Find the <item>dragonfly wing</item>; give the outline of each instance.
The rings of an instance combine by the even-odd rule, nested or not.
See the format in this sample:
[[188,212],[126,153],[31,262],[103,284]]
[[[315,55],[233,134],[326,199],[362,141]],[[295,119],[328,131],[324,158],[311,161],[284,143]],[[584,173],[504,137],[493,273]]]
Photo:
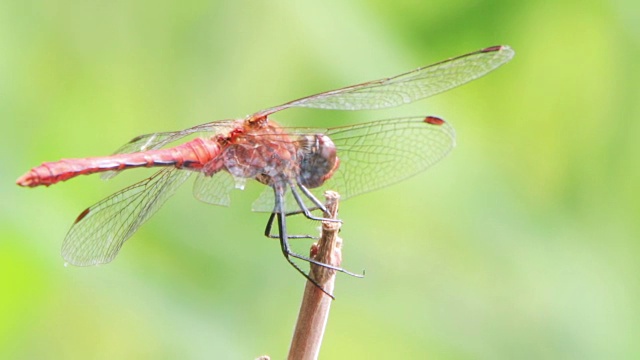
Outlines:
[[[271,187],[267,187],[254,202],[252,205],[252,211],[259,212],[273,212],[274,210],[275,200],[274,191]],[[284,203],[285,213],[291,213],[300,211],[300,207],[295,200],[289,188],[287,190],[284,197]],[[310,209],[315,206],[310,200],[303,196],[302,197],[306,206]],[[322,197],[318,197],[319,199],[323,199]]]
[[197,199],[206,203],[217,205],[226,206],[230,205],[230,191],[235,188],[236,182],[230,174],[224,171],[220,171],[212,176],[207,176],[204,172],[200,172],[197,177],[194,184],[193,193]]
[[435,95],[466,83],[482,76],[497,68],[510,60],[514,56],[514,52],[509,46],[494,46],[424,67],[393,77],[368,82],[322,93],[300,99],[272,108],[259,112],[253,116],[257,117],[267,115],[291,107],[302,107],[341,110],[367,110],[387,108],[402,105]]
[[406,117],[330,129],[326,132],[336,146],[340,164],[335,174],[325,182],[323,188],[335,190],[345,199],[393,184],[422,172],[446,156],[455,147],[455,132],[452,126],[437,117]]
[[252,207],[252,211],[259,212],[273,212],[275,205],[274,190],[270,187],[266,187],[261,193],[259,197],[253,202]]
[[[455,147],[455,133],[454,128],[440,118],[430,117],[409,117],[384,120],[323,130],[319,129],[314,130],[295,128],[288,128],[289,133],[305,136],[321,133],[328,135],[335,144],[340,162],[339,168],[321,187],[309,190],[322,202],[324,190],[329,189],[339,192],[343,200],[396,183],[422,172],[446,156]],[[274,205],[273,189],[267,188],[253,204],[252,211],[272,212]],[[299,211],[300,208],[289,190],[285,195],[285,211],[289,213]],[[303,196],[307,208],[316,207],[313,203]]]
[[166,168],[159,171],[152,176],[138,183],[124,189],[112,195],[87,209],[80,215],[72,226],[63,243],[62,250],[62,256],[69,263],[79,266],[88,266],[111,262],[116,256],[124,242],[147,220],[148,220],[192,173],[188,171],[181,171],[174,168]]

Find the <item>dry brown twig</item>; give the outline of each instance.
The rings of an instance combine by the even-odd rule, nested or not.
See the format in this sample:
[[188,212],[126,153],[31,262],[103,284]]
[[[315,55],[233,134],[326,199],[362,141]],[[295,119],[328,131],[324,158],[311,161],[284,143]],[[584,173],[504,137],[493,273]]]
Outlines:
[[[333,299],[311,282],[307,280],[296,326],[289,351],[288,359],[302,360],[311,359],[317,359],[328,317],[331,303]],[[337,267],[341,267],[341,250],[342,240],[338,236],[341,222],[322,221],[322,234],[319,242],[311,247],[311,257],[317,261]],[[335,270],[312,264],[310,275],[329,295],[333,293],[335,281]],[[323,214],[325,218],[337,219],[339,194],[332,191],[325,191],[327,213]]]

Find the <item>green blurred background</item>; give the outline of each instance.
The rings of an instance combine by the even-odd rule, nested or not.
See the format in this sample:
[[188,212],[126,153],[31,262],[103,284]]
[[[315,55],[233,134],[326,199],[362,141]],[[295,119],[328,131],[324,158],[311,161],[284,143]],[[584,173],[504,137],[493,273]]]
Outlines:
[[[211,207],[192,198],[188,183],[129,241],[113,264],[90,268],[64,267],[59,251],[65,233],[80,211],[111,193],[152,173],[146,170],[130,171],[107,183],[95,176],[84,177],[48,188],[24,189],[14,185],[15,179],[34,165],[63,158],[107,155],[137,134],[175,130],[218,119],[233,118],[313,93],[391,75],[491,45],[508,44],[517,52],[513,61],[488,76],[456,90],[404,107],[375,112],[287,111],[274,117],[287,125],[327,126],[407,115],[431,114],[443,117],[456,126],[459,145],[450,156],[429,171],[397,185],[342,203],[345,267],[356,272],[366,268],[366,279],[340,276],[320,358],[557,359],[640,358],[639,204],[640,108],[640,4],[636,1],[337,1],[177,1],[3,1],[0,6],[0,142],[2,198],[0,236],[0,359],[207,358],[251,359],[263,354],[285,357],[305,282],[282,258],[277,242],[262,237],[266,215],[249,211],[261,188],[256,185],[233,193],[231,208]],[[315,233],[317,225],[297,219],[292,226],[300,232]],[[307,252],[309,242],[299,242],[296,249]]]

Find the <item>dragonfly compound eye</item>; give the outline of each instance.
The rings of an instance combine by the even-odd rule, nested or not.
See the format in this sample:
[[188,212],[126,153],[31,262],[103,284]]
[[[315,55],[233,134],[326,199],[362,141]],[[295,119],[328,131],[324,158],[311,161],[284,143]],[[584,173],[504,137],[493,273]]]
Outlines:
[[326,180],[332,176],[339,166],[339,160],[336,154],[336,147],[332,140],[327,136],[322,134],[308,135],[301,138],[298,154],[298,159],[299,169],[298,180],[300,184],[309,188],[315,188],[321,186]]

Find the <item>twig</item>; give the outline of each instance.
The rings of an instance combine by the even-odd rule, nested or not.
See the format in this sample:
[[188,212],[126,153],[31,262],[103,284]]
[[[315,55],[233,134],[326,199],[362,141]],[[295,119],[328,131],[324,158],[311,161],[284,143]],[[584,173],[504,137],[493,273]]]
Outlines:
[[[328,317],[332,298],[326,294],[311,282],[307,281],[296,326],[294,332],[289,352],[288,359],[317,359]],[[323,263],[339,267],[341,263],[341,250],[342,240],[337,235],[340,228],[340,222],[322,221],[322,234],[320,240],[311,247],[311,257]],[[330,294],[334,293],[335,271],[324,267],[312,264],[310,276]],[[339,194],[332,191],[325,191],[327,213],[323,214],[325,218],[337,219]]]

